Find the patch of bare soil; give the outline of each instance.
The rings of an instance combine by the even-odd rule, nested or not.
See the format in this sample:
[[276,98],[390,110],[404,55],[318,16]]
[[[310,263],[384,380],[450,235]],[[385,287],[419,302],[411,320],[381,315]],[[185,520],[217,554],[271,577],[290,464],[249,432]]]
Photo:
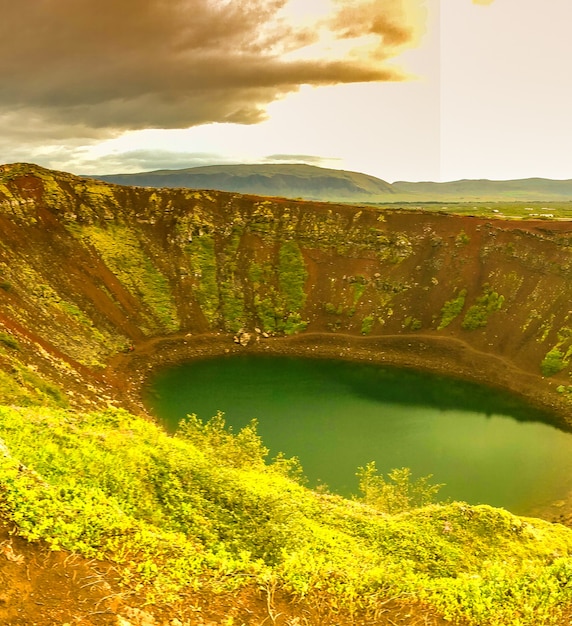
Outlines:
[[145,606],[142,599],[120,585],[118,567],[111,563],[85,559],[65,551],[53,552],[41,543],[31,543],[17,536],[14,525],[4,519],[0,523],[0,625],[7,626],[211,626],[221,625],[244,626],[316,626],[320,625],[353,626],[401,625],[422,626],[443,626],[449,624],[428,607],[390,599],[380,604],[376,612],[367,616],[340,611],[329,604],[327,598],[315,599],[312,608],[270,588],[246,588],[232,594],[222,595],[188,593],[179,604],[166,606]]
[[109,564],[86,560],[64,552],[52,552],[39,543],[31,543],[17,536],[15,527],[3,519],[0,523],[0,623],[7,626],[40,626],[72,624],[84,626],[102,626],[116,623],[112,608],[117,605],[121,593],[113,578],[115,573]]

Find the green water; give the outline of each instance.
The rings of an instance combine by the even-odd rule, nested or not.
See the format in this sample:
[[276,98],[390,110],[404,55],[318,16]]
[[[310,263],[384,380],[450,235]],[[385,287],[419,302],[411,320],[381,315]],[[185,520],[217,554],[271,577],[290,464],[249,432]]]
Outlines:
[[221,409],[235,432],[255,417],[259,423],[258,430],[272,457],[280,451],[299,458],[311,487],[321,482],[342,495],[357,493],[356,468],[374,459],[381,473],[407,465],[416,477],[433,473],[435,482],[447,484],[439,494],[443,497],[504,507],[516,513],[525,514],[540,505],[563,498],[572,488],[572,436],[540,421],[546,417],[508,396],[474,385],[414,372],[348,362],[253,356],[231,356],[191,362],[162,372],[154,381],[147,398],[148,405],[171,431],[187,413],[195,413],[204,421]]

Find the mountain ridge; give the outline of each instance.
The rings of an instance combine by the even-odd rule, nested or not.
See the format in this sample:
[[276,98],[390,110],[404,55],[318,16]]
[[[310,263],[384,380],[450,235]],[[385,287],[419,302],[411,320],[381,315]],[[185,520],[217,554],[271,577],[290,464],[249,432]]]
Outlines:
[[340,170],[304,164],[233,164],[202,166],[180,169],[163,169],[129,174],[93,175],[89,177],[111,183],[149,187],[209,189],[257,195],[297,198],[320,201],[382,203],[405,202],[432,202],[436,201],[457,202],[469,201],[478,202],[524,201],[572,201],[572,179],[559,180],[537,177],[510,180],[464,179],[445,182],[423,181],[419,182],[397,181],[390,183],[374,176],[348,170]]

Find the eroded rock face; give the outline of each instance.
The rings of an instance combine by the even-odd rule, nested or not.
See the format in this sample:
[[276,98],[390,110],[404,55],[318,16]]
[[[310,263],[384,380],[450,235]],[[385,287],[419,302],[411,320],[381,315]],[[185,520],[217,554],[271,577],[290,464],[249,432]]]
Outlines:
[[[419,336],[456,340],[483,354],[494,354],[520,370],[560,386],[562,398],[569,394],[568,356],[572,348],[572,234],[566,222],[472,218],[411,210],[390,210],[246,196],[224,192],[120,187],[26,165],[3,166],[0,177],[0,370],[20,372],[14,394],[44,395],[47,401],[108,403],[122,401],[116,384],[101,373],[111,361],[161,337],[199,337],[223,332],[250,350],[260,338],[313,333],[335,337],[411,337],[415,346]],[[55,388],[42,391],[41,380],[48,381]]]

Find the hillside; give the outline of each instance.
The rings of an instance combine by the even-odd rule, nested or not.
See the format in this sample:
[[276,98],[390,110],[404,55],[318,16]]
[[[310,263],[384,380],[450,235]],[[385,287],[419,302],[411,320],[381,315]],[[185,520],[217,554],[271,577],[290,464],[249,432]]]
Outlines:
[[[555,423],[570,428],[572,331],[569,306],[572,295],[572,239],[567,221],[486,219],[409,210],[390,210],[248,196],[230,192],[122,187],[23,164],[0,167],[0,504],[5,540],[0,544],[7,561],[0,575],[25,591],[0,595],[0,622],[43,626],[75,620],[83,624],[380,624],[444,624],[445,618],[468,624],[558,624],[568,624],[572,603],[572,529],[546,521],[520,518],[492,507],[414,502],[401,490],[399,508],[386,507],[382,478],[368,476],[360,502],[311,491],[300,485],[297,463],[281,458],[269,461],[253,427],[229,435],[219,417],[205,425],[190,419],[173,438],[152,422],[140,398],[150,374],[164,364],[195,357],[244,351],[353,359],[427,369],[510,390],[551,413]],[[95,580],[94,599],[68,604],[45,597],[43,614],[29,613],[35,599],[18,555],[37,565],[44,558],[63,578]],[[46,546],[66,551],[59,561],[45,552]],[[13,525],[28,544],[5,534]]]
[[572,201],[572,180],[555,180],[540,178],[523,179],[499,181],[483,179],[479,180],[463,180],[440,183],[427,182],[411,183],[401,181],[393,183],[392,188],[396,195],[411,194],[418,198],[425,198],[429,201],[449,201],[454,202],[473,201],[504,202],[508,201],[537,202],[562,201]]
[[132,174],[98,175],[93,178],[117,184],[154,187],[208,189],[258,195],[284,197],[323,201],[363,203],[422,202],[539,202],[572,201],[572,180],[553,180],[538,178],[502,181],[478,180],[464,180],[440,183],[428,182],[407,182],[401,181],[391,184],[375,177],[355,172],[323,168],[301,164],[280,165],[276,164],[261,165],[215,165],[176,170],[162,170]]
[[246,165],[208,166],[177,170],[163,170],[133,174],[104,175],[95,177],[101,180],[118,184],[169,188],[182,187],[200,189],[209,189],[265,196],[277,196],[326,201],[367,201],[372,199],[391,197],[394,193],[390,184],[375,177],[359,173],[328,169],[303,164],[283,165]]

